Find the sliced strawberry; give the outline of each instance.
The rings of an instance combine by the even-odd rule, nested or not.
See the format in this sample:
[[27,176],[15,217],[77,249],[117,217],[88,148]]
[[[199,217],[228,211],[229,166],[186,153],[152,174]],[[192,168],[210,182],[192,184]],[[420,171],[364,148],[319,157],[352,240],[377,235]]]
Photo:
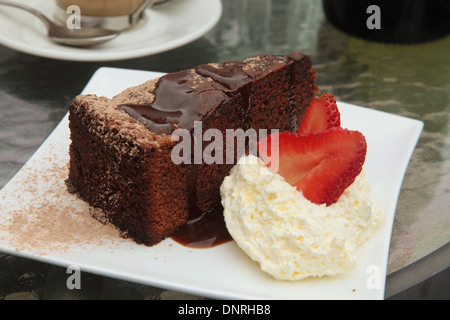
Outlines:
[[283,176],[286,181],[297,188],[309,200],[314,203],[330,205],[336,202],[348,186],[352,184],[361,171],[365,160],[367,145],[364,137],[359,131],[351,131],[339,127],[335,127],[316,134],[312,133],[306,134],[284,132],[269,136],[257,144],[260,155],[271,170]]
[[310,105],[306,111],[298,129],[298,132],[303,133],[317,133],[328,129],[334,127],[340,127],[340,114],[335,100],[332,94],[328,93],[321,94],[321,96],[314,98]]

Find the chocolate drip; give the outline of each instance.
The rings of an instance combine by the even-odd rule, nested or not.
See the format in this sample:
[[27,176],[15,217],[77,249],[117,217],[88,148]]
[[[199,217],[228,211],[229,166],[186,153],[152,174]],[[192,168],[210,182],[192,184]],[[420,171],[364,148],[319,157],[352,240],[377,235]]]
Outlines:
[[182,129],[192,130],[194,121],[198,114],[196,110],[198,100],[192,89],[186,84],[191,76],[191,72],[187,70],[161,77],[157,84],[154,94],[154,101],[150,104],[126,104],[118,106],[118,110],[123,110],[139,121],[143,122],[149,130],[157,134],[169,134],[173,132],[174,128],[173,123]]
[[248,74],[243,71],[243,62],[226,62],[228,63],[223,63],[221,68],[216,68],[211,65],[201,65],[194,69],[200,75],[211,78],[213,80],[217,83],[224,87],[225,91],[233,91],[238,90],[253,81],[253,80]]
[[119,105],[118,109],[126,112],[133,117],[139,121],[145,124],[146,128],[153,132],[157,134],[169,134],[173,132],[173,124],[177,124],[178,120],[182,113],[179,111],[164,111],[156,109],[151,105],[139,104],[125,104],[123,105]]
[[[187,84],[191,77],[191,70],[186,70],[180,72],[166,75],[160,78],[157,84],[154,94],[154,101],[150,104],[125,104],[118,106],[118,109],[126,112],[131,116],[145,124],[148,129],[157,134],[169,134],[173,132],[174,128],[174,124],[183,129],[192,130],[194,122],[198,115],[197,109],[198,105],[198,97]],[[244,126],[248,128],[252,122],[249,118],[250,102],[252,93],[251,84],[253,80],[248,74],[243,71],[243,62],[229,62],[222,64],[222,68],[216,68],[210,65],[203,65],[195,68],[195,72],[202,76],[210,78],[223,87],[225,93],[238,90],[241,94],[245,107],[243,111]]]
[[[159,134],[163,133],[170,134],[173,130],[175,124],[182,129],[192,130],[195,119],[199,117],[197,109],[198,105],[198,95],[186,84],[191,80],[192,70],[186,70],[176,73],[168,74],[160,78],[157,84],[154,94],[154,101],[150,104],[126,104],[118,106],[119,109],[125,111],[138,120],[146,124],[146,127],[153,132]],[[248,129],[251,124],[251,99],[253,92],[253,78],[243,70],[244,62],[231,62],[221,63],[219,69],[211,65],[202,65],[195,68],[195,72],[201,76],[211,78],[215,83],[220,85],[225,93],[230,92],[237,91],[241,94],[244,105],[243,111],[244,129]],[[280,60],[285,62],[289,68],[293,68],[293,62],[301,60],[304,56],[298,53],[287,56],[275,56]],[[293,78],[290,74],[290,86],[293,87]],[[291,100],[293,106],[295,102]]]

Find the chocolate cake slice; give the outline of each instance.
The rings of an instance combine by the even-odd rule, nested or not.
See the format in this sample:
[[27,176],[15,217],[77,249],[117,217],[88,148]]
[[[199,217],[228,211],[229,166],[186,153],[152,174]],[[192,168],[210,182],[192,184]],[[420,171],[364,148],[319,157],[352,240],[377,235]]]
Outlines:
[[102,218],[118,227],[124,234],[145,245],[153,245],[174,234],[194,213],[205,212],[220,204],[220,185],[234,164],[174,163],[172,153],[178,142],[171,137],[174,130],[183,129],[191,133],[194,131],[194,122],[201,123],[202,132],[214,127],[224,133],[228,129],[277,129],[281,131],[296,131],[303,114],[318,90],[315,84],[315,72],[311,70],[311,60],[309,56],[296,52],[287,56],[275,55],[266,55],[237,62],[213,63],[167,75],[128,89],[110,99],[93,95],[80,95],[71,102],[69,114],[71,136],[70,155],[70,169],[67,183],[69,190],[103,213]]

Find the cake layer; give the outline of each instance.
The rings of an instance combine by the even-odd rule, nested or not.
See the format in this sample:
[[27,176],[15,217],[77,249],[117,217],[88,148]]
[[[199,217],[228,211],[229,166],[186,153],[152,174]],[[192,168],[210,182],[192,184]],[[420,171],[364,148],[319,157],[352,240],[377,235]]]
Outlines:
[[[124,234],[143,244],[152,245],[171,235],[188,221],[190,216],[207,211],[220,204],[220,184],[238,158],[236,154],[233,164],[207,164],[177,164],[172,161],[172,150],[177,143],[170,138],[175,129],[184,129],[190,133],[194,132],[194,121],[200,121],[202,132],[213,128],[225,133],[227,129],[277,129],[281,131],[296,131],[303,114],[318,90],[314,83],[314,73],[311,69],[310,57],[297,52],[287,56],[267,55],[238,62],[215,63],[167,75],[128,89],[111,99],[89,95],[82,95],[75,98],[70,105],[70,128],[71,132],[69,190],[77,194],[94,208],[99,208],[103,213],[103,219],[116,225]],[[204,142],[202,148],[207,147],[208,143]],[[224,145],[224,157],[227,151]]]

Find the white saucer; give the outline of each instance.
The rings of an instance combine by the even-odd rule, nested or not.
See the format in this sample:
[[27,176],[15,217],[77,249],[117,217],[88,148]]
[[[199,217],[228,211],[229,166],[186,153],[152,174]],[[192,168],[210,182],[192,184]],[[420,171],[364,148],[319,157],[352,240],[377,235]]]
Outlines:
[[[109,61],[136,58],[159,53],[176,48],[198,39],[215,26],[222,14],[222,4],[220,0],[172,0],[147,10],[145,18],[133,29],[123,33],[110,42],[90,48],[75,48],[62,46],[54,43],[45,36],[46,32],[45,27],[39,19],[24,11],[0,5],[0,43],[15,50],[38,56],[63,60],[80,61]],[[24,0],[15,0],[15,2],[31,6],[52,18],[54,12],[53,1],[43,0],[28,1]]]

